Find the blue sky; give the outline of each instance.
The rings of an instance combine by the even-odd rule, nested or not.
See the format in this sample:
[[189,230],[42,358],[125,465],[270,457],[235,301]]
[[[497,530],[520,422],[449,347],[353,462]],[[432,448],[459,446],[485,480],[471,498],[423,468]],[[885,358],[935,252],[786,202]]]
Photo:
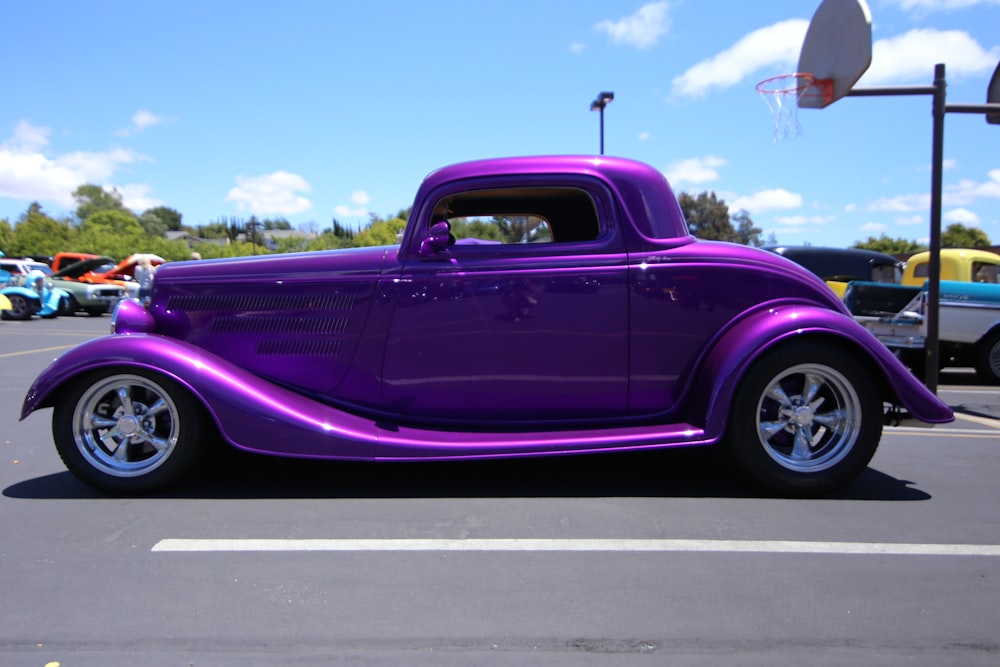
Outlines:
[[[713,191],[782,243],[845,246],[874,235],[926,240],[929,228],[931,97],[846,98],[823,110],[799,110],[802,132],[795,140],[774,141],[770,112],[754,88],[757,80],[795,70],[805,29],[819,2],[787,0],[739,3],[720,0],[609,1],[583,0],[400,0],[263,2],[256,0],[36,0],[5,3],[0,55],[4,66],[0,112],[0,217],[14,222],[34,200],[56,217],[73,211],[71,192],[83,182],[116,188],[135,212],[163,204],[181,212],[185,224],[197,225],[228,217],[284,217],[295,226],[327,228],[334,218],[353,226],[409,206],[421,178],[439,166],[471,159],[508,155],[597,153],[599,116],[589,104],[602,89],[616,94],[605,113],[605,153],[639,159],[664,171],[677,191]],[[1000,55],[1000,0],[870,0],[876,56],[859,86],[930,85],[935,63],[946,63],[949,103],[981,104]],[[1000,126],[988,125],[981,115],[948,114],[945,132],[945,221],[980,227],[1000,245]]]

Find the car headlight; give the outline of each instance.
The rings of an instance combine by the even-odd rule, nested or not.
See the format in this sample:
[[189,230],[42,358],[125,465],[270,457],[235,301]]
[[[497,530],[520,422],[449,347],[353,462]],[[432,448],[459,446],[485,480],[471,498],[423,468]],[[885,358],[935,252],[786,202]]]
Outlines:
[[155,321],[150,312],[136,299],[123,299],[116,305],[111,318],[111,333],[118,334],[148,333],[155,330]]

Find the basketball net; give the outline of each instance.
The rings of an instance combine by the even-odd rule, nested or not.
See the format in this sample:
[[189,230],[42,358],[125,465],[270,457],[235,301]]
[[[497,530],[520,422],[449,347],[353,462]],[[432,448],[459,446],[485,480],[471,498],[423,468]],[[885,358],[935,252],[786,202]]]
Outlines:
[[814,96],[829,99],[831,95],[830,80],[821,80],[808,73],[791,73],[768,78],[757,84],[756,89],[771,111],[774,124],[774,142],[793,140],[803,132],[797,116],[800,99],[807,96]]

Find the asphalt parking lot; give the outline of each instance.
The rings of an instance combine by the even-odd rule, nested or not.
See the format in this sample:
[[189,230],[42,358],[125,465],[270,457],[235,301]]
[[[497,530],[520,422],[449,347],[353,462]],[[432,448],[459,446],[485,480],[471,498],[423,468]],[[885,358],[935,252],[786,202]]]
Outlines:
[[1000,649],[1000,516],[1000,388],[978,384],[967,370],[946,370],[939,393],[957,412],[955,423],[933,428],[888,428],[871,467],[853,485],[827,498],[799,501],[764,495],[719,467],[710,450],[691,450],[632,456],[498,462],[402,465],[336,464],[235,455],[213,472],[178,489],[149,497],[110,498],[85,487],[66,472],[52,446],[48,411],[18,422],[19,404],[35,375],[58,353],[106,331],[111,319],[79,317],[0,323],[0,590],[0,665],[99,667],[137,662],[147,665],[512,665],[733,664],[996,665]]

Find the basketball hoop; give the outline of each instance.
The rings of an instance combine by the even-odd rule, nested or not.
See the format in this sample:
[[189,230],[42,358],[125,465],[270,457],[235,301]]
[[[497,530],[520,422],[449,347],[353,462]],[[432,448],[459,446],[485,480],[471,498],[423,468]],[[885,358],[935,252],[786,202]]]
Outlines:
[[768,78],[757,84],[756,89],[771,111],[774,122],[774,142],[795,139],[802,131],[797,116],[797,111],[800,106],[809,107],[825,106],[833,100],[832,79],[818,79],[810,73],[791,73]]

